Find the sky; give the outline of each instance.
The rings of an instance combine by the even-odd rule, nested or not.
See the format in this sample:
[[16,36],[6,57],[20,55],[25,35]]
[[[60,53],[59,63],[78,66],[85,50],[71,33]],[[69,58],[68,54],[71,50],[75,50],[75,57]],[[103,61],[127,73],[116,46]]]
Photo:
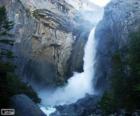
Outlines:
[[109,0],[90,0],[88,1],[92,2],[97,5],[103,7],[108,3],[111,1]]
[[[91,6],[90,8],[88,2],[91,3],[92,3],[98,6],[103,8],[104,7],[108,4],[106,3],[108,3],[112,0],[65,0],[72,5],[77,9],[81,8],[80,7],[79,4],[80,6],[79,1],[80,1],[86,4],[81,4],[83,5],[82,7],[83,11],[85,9],[88,10],[86,9],[91,9]],[[87,7],[87,5],[88,5],[88,6]]]

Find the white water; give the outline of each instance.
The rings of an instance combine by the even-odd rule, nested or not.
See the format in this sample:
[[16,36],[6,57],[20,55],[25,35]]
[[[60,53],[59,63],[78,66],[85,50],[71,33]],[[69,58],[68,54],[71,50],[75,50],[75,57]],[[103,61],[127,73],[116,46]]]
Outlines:
[[53,113],[57,110],[55,108],[51,107],[45,107],[41,105],[39,105],[40,109],[48,116],[51,116],[49,115]]
[[[96,51],[96,40],[94,36],[96,26],[91,31],[88,38],[87,42],[85,46],[84,53],[85,53],[84,56],[83,61],[84,59],[84,71],[81,73],[79,73],[75,72],[73,76],[69,79],[67,85],[63,86],[65,87],[60,87],[58,88],[54,91],[43,90],[39,92],[38,92],[41,99],[42,99],[42,103],[41,110],[49,116],[49,115],[55,111],[55,108],[52,107],[54,106],[68,104],[74,103],[78,100],[86,96],[86,94],[95,94],[95,91],[93,86],[93,82],[95,77],[94,76],[94,65],[96,61],[95,57]],[[97,19],[98,21],[101,19]]]
[[[94,67],[96,50],[95,49],[96,45],[94,37],[95,29],[96,28],[93,28],[90,33],[88,39],[88,40],[85,47],[85,54],[83,59],[84,61],[84,72],[80,73],[74,73],[74,75],[68,80],[68,84],[65,86],[61,88],[59,88],[55,91],[52,93],[45,94],[47,93],[45,92],[40,92],[40,94],[39,94],[42,99],[43,106],[40,106],[40,109],[48,116],[52,113],[56,111],[56,109],[50,106],[60,105],[69,104],[70,104],[75,102],[81,98],[85,97],[86,94],[91,94],[95,93],[92,85],[93,81],[92,82],[94,75]],[[47,107],[44,107],[45,106]]]
[[85,97],[86,94],[92,94],[94,93],[93,86],[92,87],[93,83],[94,71],[95,55],[96,51],[95,50],[96,45],[94,37],[95,28],[93,28],[89,35],[88,40],[86,44],[85,48],[84,62],[84,72],[80,73],[76,73],[76,71],[73,76],[68,80],[68,84],[65,86],[61,88],[59,88],[53,92],[49,93],[44,91],[45,92],[40,92],[39,96],[41,97],[43,101],[42,100],[43,105],[47,105],[45,104],[52,106],[59,105],[70,104],[75,102],[81,98]]

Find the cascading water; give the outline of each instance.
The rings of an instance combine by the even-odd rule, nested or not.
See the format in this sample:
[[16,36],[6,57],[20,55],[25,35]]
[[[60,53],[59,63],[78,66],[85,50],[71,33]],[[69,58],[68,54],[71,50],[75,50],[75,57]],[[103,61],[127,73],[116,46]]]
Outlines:
[[94,36],[95,30],[95,26],[91,31],[88,38],[87,42],[85,46],[85,51],[84,49],[85,54],[83,60],[84,58],[84,72],[80,73],[76,73],[76,71],[73,76],[68,80],[68,84],[62,88],[58,88],[57,90],[52,93],[48,93],[48,95],[44,92],[40,92],[40,94],[39,94],[43,101],[43,106],[44,106],[48,107],[48,109],[45,109],[47,108],[41,106],[41,110],[47,114],[48,115],[55,111],[56,110],[51,107],[49,107],[48,106],[48,105],[51,106],[59,105],[70,104],[75,102],[81,98],[85,97],[86,94],[94,94],[93,85],[92,81],[94,78],[94,69],[95,59],[96,49],[95,51],[96,44]]
[[[89,35],[87,42],[85,46],[85,51],[84,49],[85,54],[83,59],[84,61],[84,72],[80,73],[75,72],[73,76],[68,80],[68,84],[65,86],[61,88],[59,88],[55,91],[52,93],[48,93],[48,95],[47,96],[47,92],[40,92],[40,94],[39,94],[42,99],[43,96],[43,105],[47,104],[48,105],[54,105],[52,106],[59,105],[70,104],[75,102],[79,99],[85,97],[86,94],[92,94],[94,93],[92,84],[93,85],[92,81],[94,76],[94,72],[95,54],[96,51],[95,50],[96,45],[94,37],[95,28],[93,28]],[[46,99],[44,98],[45,96],[46,98]]]
[[[60,87],[54,91],[47,92],[45,91],[47,90],[38,92],[41,99],[42,99],[42,103],[43,107],[41,105],[41,110],[45,112],[48,115],[55,111],[55,109],[51,107],[53,107],[54,106],[75,103],[78,100],[86,96],[86,94],[95,94],[95,91],[93,86],[94,74],[94,65],[96,61],[95,57],[96,51],[96,40],[94,36],[96,26],[95,28],[94,26],[90,33],[86,44],[85,46],[84,53],[85,53],[84,56],[83,61],[84,59],[84,71],[81,73],[79,73],[75,72],[73,76],[69,79],[67,85],[63,86],[65,87]],[[96,20],[101,20],[99,19],[98,19]],[[109,3],[109,0],[107,0],[108,1]],[[107,2],[106,3],[103,4],[106,4]]]

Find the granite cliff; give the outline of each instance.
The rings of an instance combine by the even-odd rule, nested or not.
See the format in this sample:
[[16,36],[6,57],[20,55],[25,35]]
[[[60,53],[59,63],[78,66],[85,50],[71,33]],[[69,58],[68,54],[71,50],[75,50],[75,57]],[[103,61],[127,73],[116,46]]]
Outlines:
[[[81,72],[83,69],[83,61],[84,47],[87,37],[92,26],[91,22],[85,19],[81,19],[82,13],[80,15],[79,11],[65,1],[61,0],[60,1],[54,0],[40,0],[40,2],[37,0],[1,0],[0,3],[6,6],[9,18],[15,23],[14,28],[11,32],[15,35],[16,42],[14,48],[17,58],[16,62],[18,67],[17,73],[22,76],[24,80],[34,84],[34,83],[38,83],[38,85],[53,86],[59,85],[64,83],[69,78],[73,71]],[[113,72],[113,67],[112,57],[118,50],[120,53],[121,61],[125,61],[127,58],[127,49],[129,46],[128,44],[131,38],[129,36],[130,33],[138,31],[140,28],[140,1],[136,0],[112,0],[105,9],[104,16],[102,20],[99,24],[96,29],[97,52],[96,57],[97,59],[95,75],[97,82],[92,82],[97,85],[95,86],[97,93],[102,93],[106,90],[110,91],[111,87],[110,82]],[[69,112],[73,112],[73,116],[92,115],[101,115],[103,113],[98,105],[96,105],[101,96],[88,95],[84,98],[73,104],[69,105],[60,106],[56,107],[58,111],[53,114],[58,116],[67,113],[71,116]],[[127,75],[129,71],[128,65],[124,65],[124,73]]]
[[[67,79],[72,73],[73,71],[77,71],[81,72],[83,69],[83,61],[84,47],[87,37],[92,26],[91,22],[82,18],[78,19],[76,18],[81,13],[74,8],[74,7],[63,0],[59,1],[58,0],[54,1],[48,0],[47,1],[41,0],[40,1],[34,0],[26,1],[28,0],[2,0],[1,3],[6,6],[8,14],[10,20],[14,22],[14,28],[12,32],[15,36],[12,38],[16,39],[14,50],[17,56],[18,57],[16,61],[18,68],[17,72],[23,77],[25,81],[29,81],[32,83],[38,82],[42,85],[51,85],[51,86],[64,83]],[[74,60],[77,59],[77,61]]]
[[[51,116],[56,115],[60,116],[65,114],[69,115],[71,111],[72,112],[74,116],[96,115],[103,115],[107,116],[111,114],[112,115],[122,115],[126,116],[128,115],[132,115],[136,116],[140,114],[138,109],[140,108],[138,106],[137,109],[132,109],[128,110],[124,109],[128,106],[123,106],[122,110],[121,107],[114,109],[113,112],[109,112],[109,114],[104,114],[104,109],[101,110],[100,103],[101,105],[100,99],[101,101],[102,94],[106,91],[111,92],[113,87],[112,87],[111,83],[112,77],[114,71],[112,58],[114,54],[119,51],[120,55],[120,58],[122,62],[126,62],[128,57],[128,50],[130,43],[131,39],[130,34],[134,32],[139,32],[140,26],[140,1],[136,0],[112,0],[107,6],[105,9],[104,16],[100,23],[98,25],[96,29],[96,34],[95,34],[97,42],[97,54],[96,59],[97,57],[96,69],[95,76],[97,80],[95,88],[99,94],[96,99],[96,96],[88,96],[80,100],[74,104],[64,106],[58,106],[57,109],[58,111]],[[125,75],[121,80],[126,77],[126,80],[129,80],[129,76],[130,70],[129,66],[127,64],[123,63],[123,67],[124,75]],[[111,95],[109,94],[110,96],[106,98],[103,98],[107,101],[104,101],[105,108],[111,111],[112,109],[112,105],[110,97]],[[117,96],[123,96],[123,95],[127,90],[127,88],[123,89],[125,88],[120,88],[120,92],[121,90],[122,89],[122,92]],[[119,84],[115,86],[119,87],[117,88],[121,87],[127,83],[116,83]],[[132,100],[135,100],[136,95],[134,91]],[[130,102],[130,98],[126,103]],[[116,101],[114,105],[118,104]],[[99,104],[97,103],[98,101],[99,99]],[[129,106],[133,105],[133,103]],[[134,78],[133,75],[132,78]],[[129,91],[128,94],[130,94]]]
[[[96,37],[98,42],[97,55],[97,62],[98,60],[97,67],[96,76],[98,79],[96,88],[100,90],[105,89],[105,85],[108,88],[109,81],[112,74],[112,56],[115,52],[119,50],[121,53],[121,57],[123,61],[125,61],[127,56],[127,49],[129,46],[128,44],[130,40],[130,36],[129,38],[130,33],[138,31],[140,27],[140,9],[139,4],[140,6],[140,1],[136,0],[127,0],[129,1],[121,0],[112,0],[109,4],[105,9],[104,17],[103,19],[97,27],[96,32]],[[125,66],[126,68],[126,72],[128,71],[127,66]]]

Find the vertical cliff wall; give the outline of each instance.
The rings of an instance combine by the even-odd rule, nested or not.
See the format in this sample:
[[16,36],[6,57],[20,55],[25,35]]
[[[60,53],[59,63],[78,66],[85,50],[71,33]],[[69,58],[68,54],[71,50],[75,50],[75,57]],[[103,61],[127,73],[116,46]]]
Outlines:
[[36,0],[32,0],[28,1],[24,0],[2,0],[1,3],[6,6],[8,14],[10,20],[14,22],[14,29],[11,31],[14,35],[13,39],[16,39],[14,50],[17,57],[16,62],[18,67],[16,72],[25,80],[27,80],[33,83],[37,83],[41,85],[55,85],[64,83],[67,79],[72,73],[74,71],[82,71],[83,62],[84,46],[87,39],[88,34],[92,25],[86,21],[85,21],[88,25],[84,27],[83,23],[79,22],[74,19],[75,12],[78,12],[74,8],[63,0],[61,1],[48,1],[40,0],[40,3]]
[[97,53],[97,62],[98,60],[97,67],[96,76],[98,81],[97,82],[97,86],[96,86],[98,90],[102,90],[106,88],[104,87],[108,87],[110,78],[112,74],[112,56],[115,52],[119,50],[121,54],[122,61],[126,61],[125,60],[127,56],[126,51],[128,47],[129,39],[130,39],[129,36],[130,33],[138,31],[138,30],[140,27],[140,5],[140,1],[136,0],[127,0],[129,1],[123,0],[112,0],[112,2],[105,8],[105,12],[104,17],[100,24],[96,27],[98,27],[96,31],[96,37],[98,42]]

